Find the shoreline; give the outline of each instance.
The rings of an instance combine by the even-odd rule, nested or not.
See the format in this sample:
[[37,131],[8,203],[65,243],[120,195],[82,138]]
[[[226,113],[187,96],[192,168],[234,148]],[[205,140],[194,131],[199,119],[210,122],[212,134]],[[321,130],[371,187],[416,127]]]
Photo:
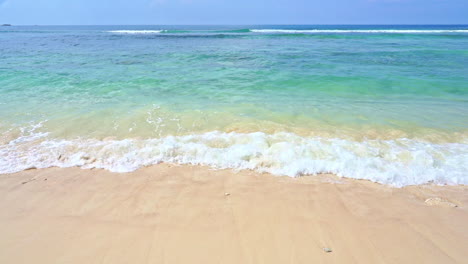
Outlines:
[[119,172],[102,168],[75,166],[65,167],[53,166],[45,168],[38,168],[34,166],[20,171],[8,173],[0,173],[0,180],[2,176],[8,177],[18,175],[23,175],[29,172],[37,172],[59,170],[77,170],[90,171],[100,173],[105,173],[121,175],[134,174],[141,171],[157,169],[162,167],[171,168],[175,168],[179,167],[186,168],[197,168],[201,170],[225,172],[234,175],[238,174],[261,175],[280,179],[289,178],[293,180],[302,180],[306,179],[314,182],[343,184],[356,182],[357,183],[374,185],[392,189],[411,189],[420,187],[423,188],[465,188],[468,190],[468,184],[439,184],[431,182],[420,184],[415,184],[400,186],[378,182],[364,178],[353,178],[345,176],[339,176],[333,173],[326,173],[308,174],[295,176],[279,175],[266,172],[261,172],[254,169],[249,169],[243,168],[239,169],[231,168],[217,168],[206,165],[202,165],[198,164],[194,165],[190,164],[183,164],[167,162],[160,162],[162,163],[153,164],[137,168],[136,170]]
[[452,186],[420,185],[397,188],[367,181],[339,177],[332,175],[306,176],[294,178],[250,171],[215,170],[200,166],[159,164],[128,173],[114,173],[98,169],[62,168],[34,169],[12,174],[0,174],[0,241],[0,262],[7,263],[249,263],[462,263],[468,259],[468,252],[463,248],[468,242],[468,185]]
[[468,180],[466,176],[464,155],[468,150],[468,145],[455,143],[431,144],[421,141],[402,138],[388,141],[372,140],[362,142],[336,138],[308,138],[285,132],[266,134],[261,132],[244,134],[215,131],[199,134],[158,138],[117,140],[110,138],[102,140],[90,138],[68,140],[48,138],[48,132],[34,131],[40,124],[15,139],[7,139],[0,147],[0,153],[5,153],[6,157],[0,160],[0,173],[15,173],[31,168],[47,168],[52,166],[66,168],[77,166],[88,169],[104,169],[114,172],[131,172],[143,167],[161,163],[196,164],[217,168],[234,169],[247,169],[279,175],[294,176],[319,174],[324,172],[356,179],[365,179],[398,187],[429,183],[454,185],[461,184],[468,184]]

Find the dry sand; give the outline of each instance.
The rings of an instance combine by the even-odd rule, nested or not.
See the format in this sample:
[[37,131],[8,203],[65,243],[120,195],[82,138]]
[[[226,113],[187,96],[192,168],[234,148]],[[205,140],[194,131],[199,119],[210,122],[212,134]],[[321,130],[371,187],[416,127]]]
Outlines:
[[122,175],[100,170],[82,170],[77,168],[32,170],[8,175],[0,175],[0,263],[232,263],[295,263],[468,263],[468,186],[419,186],[399,189],[363,181],[349,180],[327,175],[296,178],[280,177],[250,172],[217,171],[202,167],[166,165],[162,164]]

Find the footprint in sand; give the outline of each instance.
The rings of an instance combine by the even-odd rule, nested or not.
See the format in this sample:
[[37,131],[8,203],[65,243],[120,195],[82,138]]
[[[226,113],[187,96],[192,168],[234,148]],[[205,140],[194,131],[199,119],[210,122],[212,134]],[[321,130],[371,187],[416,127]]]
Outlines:
[[433,197],[425,200],[425,203],[430,206],[437,206],[450,207],[454,208],[459,206],[458,205],[454,203],[447,200],[443,199],[439,197]]

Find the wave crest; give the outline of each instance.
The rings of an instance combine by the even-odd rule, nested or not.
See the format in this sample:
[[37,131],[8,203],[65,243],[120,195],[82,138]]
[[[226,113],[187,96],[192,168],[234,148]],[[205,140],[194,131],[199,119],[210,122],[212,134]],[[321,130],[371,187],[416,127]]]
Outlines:
[[452,30],[408,30],[386,29],[375,29],[371,30],[355,29],[357,30],[349,29],[322,29],[300,30],[276,29],[251,29],[250,32],[270,34],[275,33],[291,33],[295,34],[306,33],[386,33],[409,34],[413,34],[436,33],[468,33],[468,29]]
[[123,34],[158,34],[164,32],[161,30],[113,30],[111,31],[107,31],[108,33]]
[[109,33],[120,34],[142,34],[146,35],[157,34],[206,34],[232,34],[236,35],[240,33],[276,34],[345,34],[350,33],[373,34],[432,34],[455,33],[468,33],[468,29],[464,29],[436,30],[438,29],[428,30],[402,29],[307,29],[240,29],[236,30],[119,30],[105,31]]

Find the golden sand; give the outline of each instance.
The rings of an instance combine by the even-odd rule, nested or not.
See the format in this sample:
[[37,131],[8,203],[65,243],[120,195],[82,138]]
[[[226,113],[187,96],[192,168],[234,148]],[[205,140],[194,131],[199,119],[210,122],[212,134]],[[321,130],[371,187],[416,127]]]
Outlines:
[[212,170],[203,167],[166,165],[162,164],[122,175],[101,170],[83,170],[76,168],[31,170],[9,175],[0,175],[0,263],[237,263],[295,263],[468,263],[468,186],[415,186],[398,189],[365,181],[343,179],[330,175],[295,178],[279,177],[246,171]]

